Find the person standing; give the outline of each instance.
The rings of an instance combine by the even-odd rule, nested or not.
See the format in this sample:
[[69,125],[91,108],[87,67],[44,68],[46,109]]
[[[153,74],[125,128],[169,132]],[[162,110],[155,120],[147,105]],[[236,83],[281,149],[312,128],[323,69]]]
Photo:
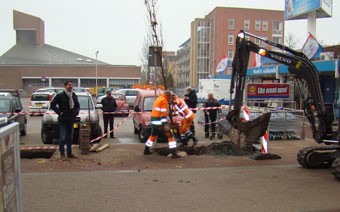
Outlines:
[[[185,103],[189,106],[188,107],[192,109],[192,108],[196,108],[197,106],[197,96],[196,91],[191,88],[192,87],[187,87],[186,89],[186,93],[184,99]],[[195,134],[195,129],[194,122],[193,120],[190,126],[190,129],[193,134]],[[196,113],[196,110],[193,110],[193,113]]]
[[193,141],[193,147],[197,145],[198,141],[198,140],[192,132],[191,133],[190,127],[195,117],[195,115],[190,109],[183,99],[182,99],[176,96],[178,95],[173,94],[171,100],[172,107],[175,113],[182,117],[180,128],[179,130],[182,142],[183,147],[184,146],[188,145],[188,142],[191,138]]
[[79,115],[80,105],[77,96],[73,91],[73,81],[66,81],[64,84],[65,90],[54,97],[51,103],[51,108],[54,112],[58,114],[59,132],[59,149],[62,159],[65,159],[65,143],[67,146],[67,158],[76,158],[72,153],[72,146],[75,118]]
[[157,98],[154,103],[153,106],[151,114],[151,134],[146,143],[145,144],[144,155],[147,155],[152,154],[151,149],[153,145],[157,140],[158,136],[161,131],[164,131],[165,136],[167,137],[168,141],[169,148],[173,158],[178,158],[179,156],[177,155],[176,148],[176,141],[171,133],[168,121],[169,106],[169,102],[172,94],[172,92],[168,90],[166,90],[158,97]]
[[114,139],[113,124],[114,126],[114,114],[111,112],[115,112],[117,108],[116,100],[112,97],[112,95],[111,91],[107,91],[106,93],[106,97],[103,98],[101,102],[102,106],[103,106],[102,109],[104,113],[103,112],[104,130],[104,138],[107,138],[108,136],[107,132],[108,126],[109,123],[110,127],[110,137]]
[[[205,120],[205,138],[208,138],[209,136],[209,129],[211,125],[211,131],[212,133],[210,137],[212,139],[214,136],[215,138],[215,126],[216,126],[214,122],[215,122],[217,118],[217,114],[219,110],[215,109],[211,109],[207,110],[204,110]],[[209,93],[208,95],[208,99],[206,99],[204,103],[204,107],[220,107],[220,104],[218,100],[214,98],[212,93]]]

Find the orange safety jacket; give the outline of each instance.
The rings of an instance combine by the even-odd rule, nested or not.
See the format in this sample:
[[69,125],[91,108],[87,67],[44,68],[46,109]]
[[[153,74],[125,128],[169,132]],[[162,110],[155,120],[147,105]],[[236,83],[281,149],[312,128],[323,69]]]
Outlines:
[[193,115],[193,113],[187,105],[184,100],[180,98],[176,98],[174,101],[173,110],[174,108],[175,113],[181,116],[186,119],[187,118],[188,118]]
[[164,94],[163,94],[157,98],[154,103],[153,106],[151,114],[151,124],[154,125],[161,125],[167,123],[168,119],[167,119],[169,108],[169,98]]

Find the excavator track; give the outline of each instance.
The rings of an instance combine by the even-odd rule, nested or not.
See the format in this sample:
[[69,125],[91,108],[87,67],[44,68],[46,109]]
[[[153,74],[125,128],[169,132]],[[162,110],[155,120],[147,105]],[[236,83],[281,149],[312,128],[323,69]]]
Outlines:
[[[336,156],[335,152],[340,150],[339,146],[332,145],[329,146],[309,147],[303,149],[298,152],[297,156],[297,160],[302,167],[312,169],[323,168],[327,168],[331,167],[333,162],[336,158]],[[340,172],[338,172],[338,173],[340,177]],[[340,165],[340,160],[339,163]]]
[[340,179],[340,158],[337,158],[333,161],[332,166],[332,173],[339,181]]

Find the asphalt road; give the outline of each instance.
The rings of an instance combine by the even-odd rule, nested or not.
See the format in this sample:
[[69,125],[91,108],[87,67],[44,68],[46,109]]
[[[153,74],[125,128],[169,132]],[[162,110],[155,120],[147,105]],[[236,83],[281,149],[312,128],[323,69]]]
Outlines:
[[[28,120],[27,131],[27,135],[20,137],[20,141],[21,145],[44,145],[41,138],[42,116],[35,115],[37,116],[27,116]],[[116,139],[110,139],[110,142],[115,143],[124,143],[128,144],[139,143],[138,137],[133,132],[133,122],[131,117],[115,131],[115,135]],[[197,137],[202,140],[204,140],[203,129],[202,127],[196,125]],[[30,100],[29,98],[22,98],[21,100],[24,108],[28,113],[28,108]],[[115,125],[124,120],[125,117],[115,117]],[[102,115],[100,118],[100,124],[103,130],[104,129]]]

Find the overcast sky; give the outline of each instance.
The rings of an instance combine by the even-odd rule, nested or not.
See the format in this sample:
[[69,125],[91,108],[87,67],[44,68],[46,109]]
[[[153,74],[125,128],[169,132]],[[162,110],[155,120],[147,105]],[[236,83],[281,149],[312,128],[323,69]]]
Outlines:
[[[0,56],[15,44],[15,34],[13,28],[12,11],[16,10],[39,17],[45,21],[45,40],[48,44],[94,58],[97,50],[99,51],[98,59],[115,65],[140,65],[140,55],[146,33],[146,9],[143,0],[61,0],[55,1],[47,0],[1,0],[0,13]],[[190,24],[196,17],[203,17],[217,6],[255,8],[284,10],[284,0],[169,0],[158,0],[159,9],[158,13],[159,19],[162,23],[165,43],[165,50],[177,50],[180,45],[190,37]],[[317,39],[324,44],[340,44],[340,1],[333,0],[333,17],[317,20]],[[293,33],[299,41],[299,47],[305,41],[307,34],[307,23],[304,19],[299,21],[286,21],[286,34]]]

